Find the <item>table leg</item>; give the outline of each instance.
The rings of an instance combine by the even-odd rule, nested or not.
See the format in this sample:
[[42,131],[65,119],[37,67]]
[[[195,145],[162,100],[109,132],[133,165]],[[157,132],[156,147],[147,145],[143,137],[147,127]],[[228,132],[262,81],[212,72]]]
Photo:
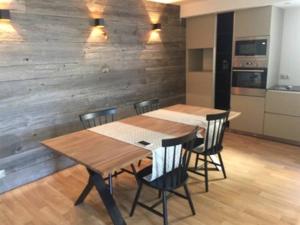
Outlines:
[[109,214],[114,225],[126,225],[126,223],[121,214],[111,194],[110,193],[109,188],[107,188],[107,186],[103,178],[100,174],[96,173],[91,170],[88,169],[90,175],[93,183],[95,186],[107,210]]
[[76,206],[82,203],[90,192],[94,186],[94,184],[90,175],[88,182],[86,186],[82,192],[77,200],[76,199],[75,206]]

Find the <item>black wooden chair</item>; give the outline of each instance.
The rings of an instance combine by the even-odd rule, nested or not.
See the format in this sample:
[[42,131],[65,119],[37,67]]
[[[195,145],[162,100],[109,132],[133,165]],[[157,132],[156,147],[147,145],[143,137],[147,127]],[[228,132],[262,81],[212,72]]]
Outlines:
[[[136,206],[139,205],[148,210],[159,216],[163,217],[164,221],[164,225],[168,225],[167,198],[167,192],[172,193],[187,200],[188,200],[191,210],[193,215],[195,215],[195,211],[189,191],[187,186],[188,174],[187,172],[194,142],[198,128],[197,127],[194,131],[187,135],[180,137],[172,139],[162,140],[162,146],[164,149],[164,153],[163,174],[162,176],[152,181],[148,181],[145,177],[152,174],[152,166],[149,166],[137,173],[138,188],[133,204],[130,214],[130,216],[133,216]],[[146,185],[158,190],[162,199],[158,202],[152,205],[153,206],[148,206],[139,201],[139,199],[143,185]],[[163,205],[163,214],[155,209],[155,207],[162,203]],[[185,195],[179,193],[175,191],[177,189],[181,187],[184,187]],[[171,151],[171,158],[167,159],[168,151]],[[176,154],[174,153],[180,149],[180,154]],[[179,162],[177,168],[175,161]],[[169,170],[166,169],[169,164]]]
[[112,122],[115,120],[115,116],[117,112],[117,109],[115,108],[110,108],[102,110],[93,112],[82,114],[79,117],[83,127],[86,129],[101,125],[111,122]]
[[[214,165],[216,170],[221,167],[223,174],[225,180],[227,178],[225,169],[221,154],[221,152],[223,149],[223,139],[228,120],[229,114],[231,112],[227,112],[223,113],[210,115],[207,115],[206,119],[208,124],[205,133],[204,143],[196,148],[193,148],[192,152],[196,154],[195,166],[189,169],[189,171],[194,173],[205,177],[205,189],[207,193],[209,189],[208,186],[208,164]],[[217,155],[220,163],[213,162],[213,160],[210,156]],[[198,167],[198,162],[200,161],[204,162],[204,168],[202,164],[202,166]],[[200,170],[204,170],[204,174],[200,172]],[[202,154],[203,158],[200,157]]]
[[137,115],[138,115],[152,111],[159,109],[160,105],[159,99],[151,99],[153,100],[149,100],[136,103],[134,105],[135,110]]
[[[116,112],[117,114],[117,109],[115,108],[110,108],[102,110],[79,115],[79,117],[83,127],[86,129],[112,122],[115,120]],[[109,186],[111,194],[113,192],[113,188],[112,181],[113,175],[111,174],[109,174],[108,178],[109,182]],[[119,175],[118,174],[117,171],[114,175],[115,176]]]

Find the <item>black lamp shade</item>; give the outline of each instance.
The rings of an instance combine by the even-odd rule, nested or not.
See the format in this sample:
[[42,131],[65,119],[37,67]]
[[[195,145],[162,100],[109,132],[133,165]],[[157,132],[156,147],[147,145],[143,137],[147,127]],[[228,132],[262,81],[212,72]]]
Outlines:
[[105,26],[105,22],[104,18],[96,18],[91,20],[91,25],[93,26],[104,27]]
[[160,31],[161,29],[161,24],[159,23],[154,24],[152,26],[152,30],[156,31]]
[[0,19],[5,19],[9,20],[10,18],[10,11],[7,9],[0,9]]

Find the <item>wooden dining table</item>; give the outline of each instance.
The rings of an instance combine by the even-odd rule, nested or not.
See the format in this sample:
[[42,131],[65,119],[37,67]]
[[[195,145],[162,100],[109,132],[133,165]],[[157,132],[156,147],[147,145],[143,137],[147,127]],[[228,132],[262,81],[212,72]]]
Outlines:
[[[151,155],[151,151],[135,145],[123,142],[119,140],[93,132],[89,130],[84,130],[61,136],[43,141],[42,144],[48,148],[71,159],[80,164],[86,167],[90,176],[86,186],[74,205],[81,204],[87,196],[93,187],[95,187],[107,210],[114,225],[125,225],[126,223],[122,216],[116,203],[105,182],[105,175],[129,166]],[[162,119],[141,115],[137,115],[118,121],[120,122],[173,136],[180,136],[192,131],[194,126]],[[187,105],[181,104],[163,108],[167,110],[205,117],[206,115],[220,113],[225,111],[214,109]],[[229,118],[231,120],[239,116],[239,112],[231,112]]]

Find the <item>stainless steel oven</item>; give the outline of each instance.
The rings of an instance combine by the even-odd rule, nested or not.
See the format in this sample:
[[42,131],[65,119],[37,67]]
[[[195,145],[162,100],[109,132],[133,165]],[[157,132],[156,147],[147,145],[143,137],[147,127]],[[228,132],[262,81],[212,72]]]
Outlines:
[[248,68],[242,67],[244,68],[234,68],[232,74],[232,88],[231,93],[237,95],[241,95],[260,96],[265,96],[266,91],[267,75],[267,68]]
[[268,53],[268,38],[266,37],[255,37],[253,38],[240,38],[236,39],[235,44],[235,56],[238,57],[247,57],[251,56],[260,57],[267,57]]

